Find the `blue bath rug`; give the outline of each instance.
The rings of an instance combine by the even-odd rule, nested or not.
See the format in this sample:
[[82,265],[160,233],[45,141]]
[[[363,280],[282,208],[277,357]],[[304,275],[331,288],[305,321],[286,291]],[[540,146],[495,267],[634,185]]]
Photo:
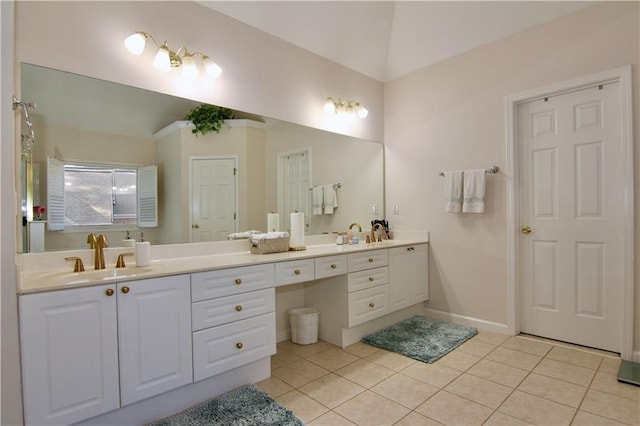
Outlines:
[[260,425],[297,426],[304,426],[303,422],[294,416],[292,412],[273,400],[269,395],[253,385],[248,385],[190,408],[177,414],[152,422],[148,426],[202,426],[209,425],[232,426],[256,426]]
[[428,363],[432,363],[448,353],[479,332],[476,328],[432,319],[421,316],[416,316],[364,337],[362,342],[379,348],[398,353],[407,357]]

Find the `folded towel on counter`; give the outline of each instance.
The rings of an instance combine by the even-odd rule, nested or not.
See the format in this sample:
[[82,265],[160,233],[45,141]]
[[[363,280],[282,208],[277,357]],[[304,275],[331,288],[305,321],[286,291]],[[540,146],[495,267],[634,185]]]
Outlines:
[[265,233],[261,233],[250,236],[252,240],[270,239],[283,238],[287,238],[289,237],[289,233],[285,232],[269,232]]
[[485,205],[484,198],[485,198],[486,178],[486,173],[484,169],[476,169],[472,170],[464,170],[463,198],[462,211],[465,213],[483,213]]
[[445,212],[460,212],[462,203],[462,187],[463,171],[444,171],[444,190]]
[[323,209],[324,214],[334,214],[334,209],[338,207],[337,197],[336,190],[333,184],[323,185],[324,204]]
[[261,232],[263,231],[254,230],[250,230],[248,231],[233,233],[228,235],[228,240],[244,239],[248,239],[254,235],[263,233]]
[[324,188],[321,186],[316,186],[312,188],[312,211],[313,215],[323,215],[324,193]]

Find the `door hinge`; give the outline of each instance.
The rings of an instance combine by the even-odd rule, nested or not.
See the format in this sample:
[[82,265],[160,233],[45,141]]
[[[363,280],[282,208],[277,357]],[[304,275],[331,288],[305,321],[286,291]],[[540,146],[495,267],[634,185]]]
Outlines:
[[237,170],[237,168],[234,168],[233,170],[233,174],[235,177]]
[[236,220],[236,214],[234,211],[234,214],[233,219]]

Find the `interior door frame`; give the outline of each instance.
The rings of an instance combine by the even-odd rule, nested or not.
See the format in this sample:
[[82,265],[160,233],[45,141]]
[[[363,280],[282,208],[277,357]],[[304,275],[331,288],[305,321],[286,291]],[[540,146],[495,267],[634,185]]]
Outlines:
[[197,160],[213,160],[230,159],[234,161],[236,172],[234,176],[235,194],[234,207],[236,214],[236,219],[234,225],[234,232],[238,232],[239,212],[239,193],[238,195],[239,187],[239,173],[237,173],[239,163],[239,159],[238,155],[200,155],[196,156],[188,156],[188,179],[189,183],[188,188],[189,193],[188,198],[189,202],[188,225],[189,242],[193,242],[193,233],[192,229],[193,221],[193,213],[192,209],[193,201],[193,163]]
[[620,102],[622,129],[623,168],[624,218],[625,238],[624,243],[624,274],[623,339],[621,349],[621,358],[629,360],[633,357],[634,317],[634,236],[633,126],[632,113],[631,66],[627,65],[601,72],[518,93],[507,96],[505,102],[507,169],[505,173],[507,177],[507,304],[507,326],[510,334],[514,335],[520,333],[520,305],[521,289],[519,263],[519,200],[518,196],[519,180],[517,133],[517,110],[518,104],[545,97],[564,94],[605,83],[616,82],[620,83]]

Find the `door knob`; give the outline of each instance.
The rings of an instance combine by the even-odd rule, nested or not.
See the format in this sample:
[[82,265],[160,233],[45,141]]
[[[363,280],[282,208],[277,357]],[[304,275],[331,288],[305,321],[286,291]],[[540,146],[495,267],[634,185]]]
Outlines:
[[199,224],[193,224],[192,227],[194,229],[199,229]]
[[532,228],[530,226],[526,225],[521,228],[521,232],[524,234],[530,234],[532,232]]

